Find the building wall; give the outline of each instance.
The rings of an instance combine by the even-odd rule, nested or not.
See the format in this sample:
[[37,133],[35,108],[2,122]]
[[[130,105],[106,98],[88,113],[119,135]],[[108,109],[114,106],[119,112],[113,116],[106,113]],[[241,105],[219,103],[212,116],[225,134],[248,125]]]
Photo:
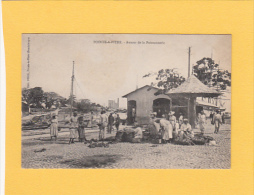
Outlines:
[[136,118],[138,123],[141,124],[147,124],[149,121],[150,113],[153,112],[153,102],[155,99],[162,98],[171,99],[166,95],[161,95],[155,96],[154,94],[157,90],[153,88],[152,89],[148,91],[148,87],[145,87],[141,89],[133,93],[132,93],[127,96],[127,101],[134,100],[136,101]]
[[108,100],[108,107],[114,109],[118,109],[119,107],[119,97],[116,103],[114,100]]

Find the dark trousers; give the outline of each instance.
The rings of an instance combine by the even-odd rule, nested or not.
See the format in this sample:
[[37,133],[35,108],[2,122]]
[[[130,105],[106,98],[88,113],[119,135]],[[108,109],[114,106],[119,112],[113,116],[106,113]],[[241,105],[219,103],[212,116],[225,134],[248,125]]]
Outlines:
[[118,132],[119,128],[119,123],[116,123],[115,126]]

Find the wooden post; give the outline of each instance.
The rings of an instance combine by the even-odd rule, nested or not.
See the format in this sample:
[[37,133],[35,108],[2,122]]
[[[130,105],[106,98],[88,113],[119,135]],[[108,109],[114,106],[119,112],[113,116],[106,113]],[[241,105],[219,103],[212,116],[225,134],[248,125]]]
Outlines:
[[190,98],[188,98],[187,103],[187,109],[188,119],[190,122]]
[[189,104],[189,121],[193,129],[194,127],[195,129],[196,117],[196,97],[190,97]]
[[191,50],[189,46],[189,50],[188,55],[189,53],[188,58],[188,77],[190,77],[190,56]]

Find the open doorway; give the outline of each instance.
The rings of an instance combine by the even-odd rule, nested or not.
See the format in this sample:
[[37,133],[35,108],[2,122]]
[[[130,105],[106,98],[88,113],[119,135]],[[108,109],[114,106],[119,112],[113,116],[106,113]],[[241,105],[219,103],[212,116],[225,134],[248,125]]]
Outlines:
[[128,100],[127,106],[128,104],[127,115],[127,121],[129,125],[133,124],[136,119],[136,101],[134,100],[130,100],[129,102]]
[[157,117],[160,118],[162,118],[163,113],[164,114],[168,114],[170,110],[170,100],[165,98],[157,98],[159,99],[155,99],[153,102],[153,112],[156,112],[157,113]]

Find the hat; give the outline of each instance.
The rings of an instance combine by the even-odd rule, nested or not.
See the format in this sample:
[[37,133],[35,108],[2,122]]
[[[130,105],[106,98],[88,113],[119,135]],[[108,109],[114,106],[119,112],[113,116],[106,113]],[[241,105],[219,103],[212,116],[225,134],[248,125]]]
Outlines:
[[170,115],[174,115],[175,112],[174,111],[170,111],[169,114]]
[[188,119],[186,118],[182,120],[185,122],[188,122]]
[[52,117],[57,115],[56,114],[56,113],[52,113]]
[[154,112],[149,115],[153,116],[152,115],[156,116],[157,114],[158,113]]

